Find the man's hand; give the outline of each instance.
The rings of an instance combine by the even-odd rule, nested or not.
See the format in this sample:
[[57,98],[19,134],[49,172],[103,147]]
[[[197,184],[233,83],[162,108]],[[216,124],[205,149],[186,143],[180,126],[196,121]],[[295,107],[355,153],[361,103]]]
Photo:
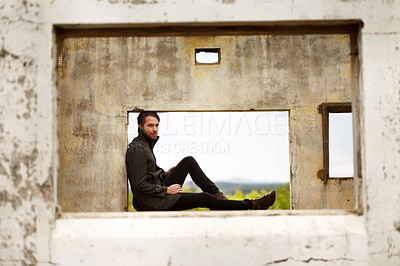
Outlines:
[[174,184],[170,186],[167,189],[166,195],[167,194],[175,194],[182,193],[182,190],[181,185],[177,184]]

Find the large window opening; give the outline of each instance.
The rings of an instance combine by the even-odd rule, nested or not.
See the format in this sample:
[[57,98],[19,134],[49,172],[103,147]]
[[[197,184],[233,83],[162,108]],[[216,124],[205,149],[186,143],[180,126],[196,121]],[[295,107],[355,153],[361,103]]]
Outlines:
[[[281,111],[277,112],[269,111],[266,112],[160,112],[159,140],[154,149],[154,153],[157,159],[157,164],[165,170],[175,165],[186,156],[192,156],[196,159],[203,170],[219,187],[229,198],[236,199],[243,197],[250,197],[255,198],[270,189],[279,189],[278,198],[275,205],[275,209],[290,209],[289,179],[290,173],[289,166],[288,111]],[[128,140],[129,144],[137,134],[137,112],[129,112]],[[184,186],[185,191],[199,191],[188,176]]]
[[[57,82],[58,156],[57,199],[64,212],[96,212],[123,211],[127,209],[127,184],[125,162],[127,138],[127,110],[153,109],[158,110],[221,110],[217,112],[161,112],[160,140],[155,150],[159,165],[166,170],[185,156],[192,155],[198,160],[206,173],[216,182],[245,181],[249,184],[290,182],[290,204],[292,209],[353,209],[355,196],[352,175],[345,180],[333,170],[325,151],[331,149],[331,163],[335,162],[333,149],[325,139],[329,139],[328,127],[324,127],[324,152],[322,148],[321,120],[315,107],[325,101],[347,102],[357,98],[358,60],[357,38],[358,24],[343,25],[302,27],[273,27],[262,25],[222,27],[218,25],[132,28],[116,29],[57,29]],[[354,102],[355,157],[356,167],[353,175],[359,177],[354,181],[361,182],[360,170],[359,111]],[[196,48],[199,55],[211,53],[215,64],[218,50],[219,63],[211,67],[196,65]],[[291,133],[284,135],[286,145],[270,140],[268,136],[287,130],[290,122]],[[267,111],[242,111],[243,110],[287,110],[283,116]],[[137,130],[136,118],[129,125],[134,135]],[[242,130],[247,138],[239,141],[237,136]],[[240,160],[233,159],[235,150],[240,155]],[[334,126],[328,115],[324,121]],[[275,152],[274,147],[286,148]],[[214,141],[205,137],[215,136]],[[276,119],[271,126],[270,118]],[[182,117],[171,117],[181,113]],[[289,150],[290,146],[290,171],[289,166]],[[331,137],[331,145],[336,141]],[[176,159],[170,154],[178,154]],[[282,175],[286,180],[279,180]]]

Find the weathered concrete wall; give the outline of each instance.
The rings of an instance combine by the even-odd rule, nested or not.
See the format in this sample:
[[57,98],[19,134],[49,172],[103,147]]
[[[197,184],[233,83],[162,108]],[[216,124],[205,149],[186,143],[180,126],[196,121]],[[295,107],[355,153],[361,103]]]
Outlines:
[[[324,208],[354,208],[352,180],[342,181],[334,178],[325,185],[316,175],[322,167],[322,120],[317,108],[322,102],[351,102],[351,51],[349,34],[281,35],[265,35],[208,36],[98,37],[66,37],[61,44],[62,67],[58,70],[59,77],[58,82],[60,114],[59,119],[60,174],[58,181],[58,200],[64,211],[122,211],[126,203],[126,176],[124,170],[124,153],[126,145],[126,112],[135,108],[157,110],[203,110],[241,111],[252,110],[290,110],[291,200],[293,208],[299,209]],[[205,48],[216,47],[221,49],[221,63],[213,65],[195,65],[195,48]]]
[[[366,227],[368,232],[369,250],[371,265],[376,265],[385,263],[389,265],[400,265],[400,203],[400,187],[400,66],[400,17],[396,14],[393,24],[388,21],[384,20],[376,25],[366,25],[364,34],[362,36],[363,49],[362,76],[363,88],[361,92],[361,103],[363,107],[362,120],[362,146],[364,150],[362,159],[363,171],[363,208],[365,212]],[[392,8],[400,9],[400,2],[396,1],[380,7],[373,14],[392,14]]]
[[[400,147],[399,133],[400,39],[400,1],[313,1],[309,0],[275,1],[238,0],[234,1],[196,0],[161,1],[95,1],[61,0],[50,2],[29,0],[9,1],[0,3],[0,180],[0,261],[2,265],[51,265],[57,263],[66,265],[77,254],[82,265],[90,265],[94,254],[104,254],[103,258],[114,254],[113,264],[125,264],[126,253],[137,252],[140,261],[150,265],[155,255],[148,252],[148,246],[159,240],[164,246],[157,244],[157,251],[170,246],[173,254],[163,251],[158,258],[175,266],[187,259],[172,260],[190,247],[193,239],[204,236],[203,245],[195,245],[196,252],[217,259],[223,253],[226,264],[234,265],[239,258],[230,254],[251,253],[254,264],[308,263],[338,265],[366,264],[373,265],[400,265],[400,203],[399,153]],[[57,118],[56,77],[53,28],[55,24],[71,25],[113,24],[186,23],[263,22],[293,24],[328,23],[332,20],[344,20],[359,19],[365,23],[360,36],[360,81],[354,99],[360,106],[360,145],[362,183],[360,187],[362,216],[342,215],[333,218],[334,223],[328,223],[332,217],[319,212],[314,215],[303,215],[298,219],[288,216],[260,218],[257,212],[240,218],[240,224],[234,219],[223,219],[223,214],[217,214],[218,218],[205,217],[194,219],[181,231],[175,226],[176,218],[138,220],[134,215],[111,219],[79,218],[55,219],[57,168]],[[275,234],[281,234],[273,248],[285,250],[285,256],[274,257],[265,249],[271,247],[265,240],[271,232],[265,228],[265,222],[276,228]],[[65,248],[78,243],[82,236],[84,252],[75,254]],[[226,239],[248,239],[249,235],[255,244],[244,248],[242,243]],[[207,248],[207,233],[212,229],[212,249]],[[199,228],[201,233],[195,236],[189,226]],[[305,228],[308,233],[302,236],[298,228]],[[143,238],[132,234],[144,231]],[[126,234],[112,230],[121,227]],[[227,230],[227,228],[242,228],[247,230]],[[344,255],[342,247],[349,247]],[[265,253],[272,256],[265,259]],[[107,249],[110,242],[113,248]]]
[[[58,202],[64,212],[75,211],[122,211],[127,210],[127,182],[125,166],[125,152],[127,145],[126,131],[127,115],[118,103],[123,97],[123,93],[120,89],[121,70],[126,68],[124,55],[118,54],[118,60],[108,53],[111,44],[108,40],[104,39],[96,43],[78,42],[76,43],[66,40],[63,47],[63,66],[57,67],[58,75],[59,128],[58,129],[60,166],[58,182]],[[119,65],[114,69],[113,64]],[[111,77],[116,74],[119,78]]]
[[32,265],[41,261],[49,262],[49,240],[55,219],[55,199],[56,163],[53,159],[57,158],[55,136],[56,121],[54,111],[55,104],[52,59],[52,42],[51,25],[43,22],[38,13],[42,10],[41,3],[29,3],[25,1],[1,1],[0,6],[0,214],[0,265]]

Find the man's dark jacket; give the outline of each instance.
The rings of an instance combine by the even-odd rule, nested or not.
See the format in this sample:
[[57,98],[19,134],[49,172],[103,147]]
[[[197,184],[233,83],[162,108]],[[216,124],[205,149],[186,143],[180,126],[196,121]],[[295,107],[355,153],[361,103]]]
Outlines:
[[170,209],[182,195],[178,194],[166,194],[167,187],[164,183],[163,177],[165,177],[164,170],[157,166],[155,157],[153,152],[153,148],[159,137],[155,140],[153,140],[145,134],[144,130],[138,129],[139,135],[130,143],[126,152],[126,162],[127,174],[133,195],[133,206],[138,211],[161,211]]

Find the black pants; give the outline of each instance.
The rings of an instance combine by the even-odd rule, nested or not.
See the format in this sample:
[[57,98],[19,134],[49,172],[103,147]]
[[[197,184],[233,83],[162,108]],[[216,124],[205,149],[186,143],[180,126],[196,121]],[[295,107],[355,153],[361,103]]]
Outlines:
[[190,156],[180,161],[178,165],[165,177],[164,181],[167,186],[175,184],[179,184],[182,186],[189,172],[193,181],[204,193],[182,193],[180,199],[172,206],[170,210],[185,210],[200,207],[210,208],[212,210],[242,210],[251,209],[252,204],[250,200],[239,201],[231,200],[224,200],[217,198],[212,195],[219,192],[218,188],[204,173],[194,158]]

